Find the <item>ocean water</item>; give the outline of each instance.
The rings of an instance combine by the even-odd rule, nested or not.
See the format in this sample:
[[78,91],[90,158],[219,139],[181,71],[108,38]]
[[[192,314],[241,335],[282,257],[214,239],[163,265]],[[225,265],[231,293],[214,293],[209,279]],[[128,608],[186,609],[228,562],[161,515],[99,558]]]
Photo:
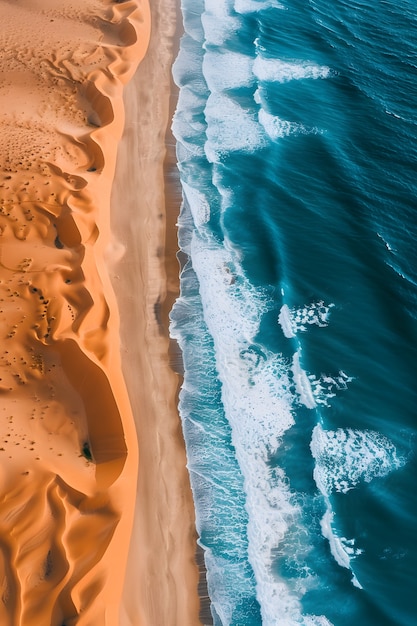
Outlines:
[[179,227],[182,291],[171,313],[171,333],[182,347],[185,371],[180,404],[201,545],[205,551],[212,616],[215,626],[352,626],[411,626],[417,623],[415,576],[417,569],[417,438],[417,10],[410,0],[181,0],[185,31],[173,72],[180,94],[173,123],[183,195]]

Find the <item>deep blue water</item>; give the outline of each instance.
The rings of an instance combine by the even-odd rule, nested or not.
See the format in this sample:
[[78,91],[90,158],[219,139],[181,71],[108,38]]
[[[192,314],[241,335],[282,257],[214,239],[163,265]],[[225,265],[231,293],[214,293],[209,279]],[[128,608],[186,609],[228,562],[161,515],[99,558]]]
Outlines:
[[407,0],[291,0],[182,0],[185,32],[173,76],[181,91],[173,124],[184,200],[179,221],[180,246],[187,259],[181,273],[181,294],[171,314],[171,332],[183,350],[185,373],[180,405],[201,543],[204,547],[215,626],[329,626],[411,626],[416,623],[417,519],[417,415],[417,8]]

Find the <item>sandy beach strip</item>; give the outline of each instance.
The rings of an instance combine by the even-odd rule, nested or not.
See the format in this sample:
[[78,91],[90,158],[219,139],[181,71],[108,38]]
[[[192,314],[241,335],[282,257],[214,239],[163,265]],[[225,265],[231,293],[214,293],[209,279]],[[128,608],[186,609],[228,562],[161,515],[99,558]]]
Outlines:
[[138,462],[136,430],[121,369],[118,306],[109,278],[108,261],[118,254],[110,228],[110,197],[118,144],[123,128],[122,91],[146,51],[150,27],[149,6],[141,0],[114,2],[107,0],[23,0],[17,3],[0,0],[0,123],[2,138],[0,165],[0,411],[0,621],[2,625],[115,626],[118,622],[135,505]]
[[166,137],[170,125],[176,94],[172,91],[171,68],[177,40],[178,20],[178,4],[176,0],[154,0],[151,7],[151,39],[147,54],[124,92],[126,119],[124,135],[119,145],[117,165],[112,194],[112,231],[115,238],[113,258],[119,253],[121,259],[110,270],[121,318],[122,363],[138,435],[139,451],[139,476],[135,515],[123,600],[121,626],[195,626],[200,625],[198,588],[199,574],[195,559],[196,543],[194,508],[186,465],[184,442],[177,407],[178,377],[169,366],[168,312],[178,291],[178,264],[175,256],[177,244],[175,223],[181,198],[178,180],[169,182],[164,174],[174,171],[175,151],[172,138],[167,155]]

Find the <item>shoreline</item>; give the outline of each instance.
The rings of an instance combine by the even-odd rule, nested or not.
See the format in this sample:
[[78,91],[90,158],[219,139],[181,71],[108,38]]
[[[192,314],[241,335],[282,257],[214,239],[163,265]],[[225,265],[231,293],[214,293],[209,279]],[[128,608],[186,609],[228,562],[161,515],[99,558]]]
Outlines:
[[3,625],[76,623],[82,626],[113,626],[119,622],[120,607],[134,513],[134,493],[138,470],[137,441],[128,395],[121,371],[118,306],[107,269],[121,251],[113,245],[110,221],[110,196],[114,175],[117,145],[122,133],[124,118],[122,92],[146,50],[150,27],[149,8],[139,0],[121,4],[110,0],[72,0],[70,6],[46,0],[40,3],[2,3],[0,118],[3,139],[0,157],[0,224],[1,248],[0,271],[2,351],[0,357],[2,406],[1,425],[0,515],[3,521],[0,536],[0,620]]
[[121,322],[122,365],[136,426],[139,446],[139,474],[135,516],[126,574],[120,626],[179,626],[196,626],[200,624],[199,571],[196,561],[196,538],[194,507],[186,464],[185,447],[177,406],[180,377],[171,370],[172,354],[168,328],[168,315],[179,288],[179,268],[176,256],[177,247],[176,222],[181,194],[178,178],[173,180],[172,172],[176,169],[175,144],[167,145],[176,94],[173,90],[171,72],[180,30],[177,0],[160,0],[151,6],[151,38],[147,54],[124,92],[126,116],[125,130],[118,148],[118,157],[112,191],[112,231],[116,239],[114,246],[122,258],[111,267],[111,278],[118,302]]
[[180,287],[175,223],[181,198],[173,138],[168,139],[176,94],[170,71],[179,37],[180,12],[177,0],[127,0],[22,1],[16,4],[0,0],[3,20],[0,36],[0,121],[3,143],[0,153],[0,391],[3,401],[0,410],[0,517],[0,621],[4,626],[45,624],[91,626],[200,626],[201,561],[197,565],[195,516],[178,405],[179,377],[169,365],[179,360],[169,336],[169,311]]

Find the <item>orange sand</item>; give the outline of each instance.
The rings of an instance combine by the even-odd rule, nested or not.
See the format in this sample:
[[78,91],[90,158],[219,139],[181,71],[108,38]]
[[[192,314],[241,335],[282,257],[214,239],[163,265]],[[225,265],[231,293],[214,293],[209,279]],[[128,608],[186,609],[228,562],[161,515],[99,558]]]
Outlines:
[[[120,253],[119,263],[110,264],[110,273],[120,309],[123,368],[138,433],[140,464],[135,520],[126,578],[121,626],[198,626],[199,602],[197,593],[198,571],[195,560],[196,538],[193,507],[182,434],[177,408],[177,395],[178,378],[169,367],[168,312],[178,288],[178,263],[176,257],[176,231],[165,227],[176,222],[180,197],[169,197],[164,187],[165,134],[173,111],[170,106],[171,70],[177,14],[177,0],[151,0],[152,30],[149,48],[134,77],[125,90],[126,127],[118,152],[118,158],[112,196],[113,259]],[[172,144],[169,159],[176,155]]]
[[[142,524],[151,501],[166,498],[154,490],[153,477],[147,482],[146,454],[159,459],[159,465],[170,462],[161,449],[145,450],[139,475],[139,500],[135,510],[138,469],[137,435],[121,368],[118,309],[108,272],[121,248],[114,244],[110,226],[110,195],[116,162],[116,151],[124,123],[122,91],[147,49],[150,18],[146,1],[76,0],[0,0],[0,114],[1,136],[0,169],[0,391],[3,399],[0,408],[1,439],[0,444],[0,623],[4,626],[115,626],[119,623],[150,626],[187,625],[198,621],[157,621],[147,607],[150,601],[168,606],[174,598],[149,592],[146,584],[157,585],[158,577],[146,555],[162,549],[160,544],[142,543],[153,536],[136,529],[129,549],[133,519]],[[165,369],[156,385],[149,357],[136,362],[136,385],[147,382],[138,395],[142,419],[134,406],[136,422],[149,420],[155,394],[173,410],[172,382],[164,386]],[[147,327],[146,297],[134,311],[139,318],[126,323],[125,335]],[[151,330],[141,345],[144,350],[160,352]],[[172,526],[150,516],[146,523],[160,525],[162,534],[175,532]],[[149,278],[139,286],[148,289],[150,270],[136,266],[134,271]],[[134,251],[125,256],[129,263],[142,262],[147,253],[143,251],[136,260]],[[153,435],[145,445],[162,444],[164,436]],[[174,552],[172,536],[165,543],[165,550]],[[185,479],[184,494],[189,508],[189,489]],[[124,190],[127,199],[133,190],[130,182]],[[128,581],[123,588],[129,550]],[[185,465],[179,445],[179,466]],[[193,519],[188,508],[183,519]],[[169,566],[170,577],[179,571]]]

